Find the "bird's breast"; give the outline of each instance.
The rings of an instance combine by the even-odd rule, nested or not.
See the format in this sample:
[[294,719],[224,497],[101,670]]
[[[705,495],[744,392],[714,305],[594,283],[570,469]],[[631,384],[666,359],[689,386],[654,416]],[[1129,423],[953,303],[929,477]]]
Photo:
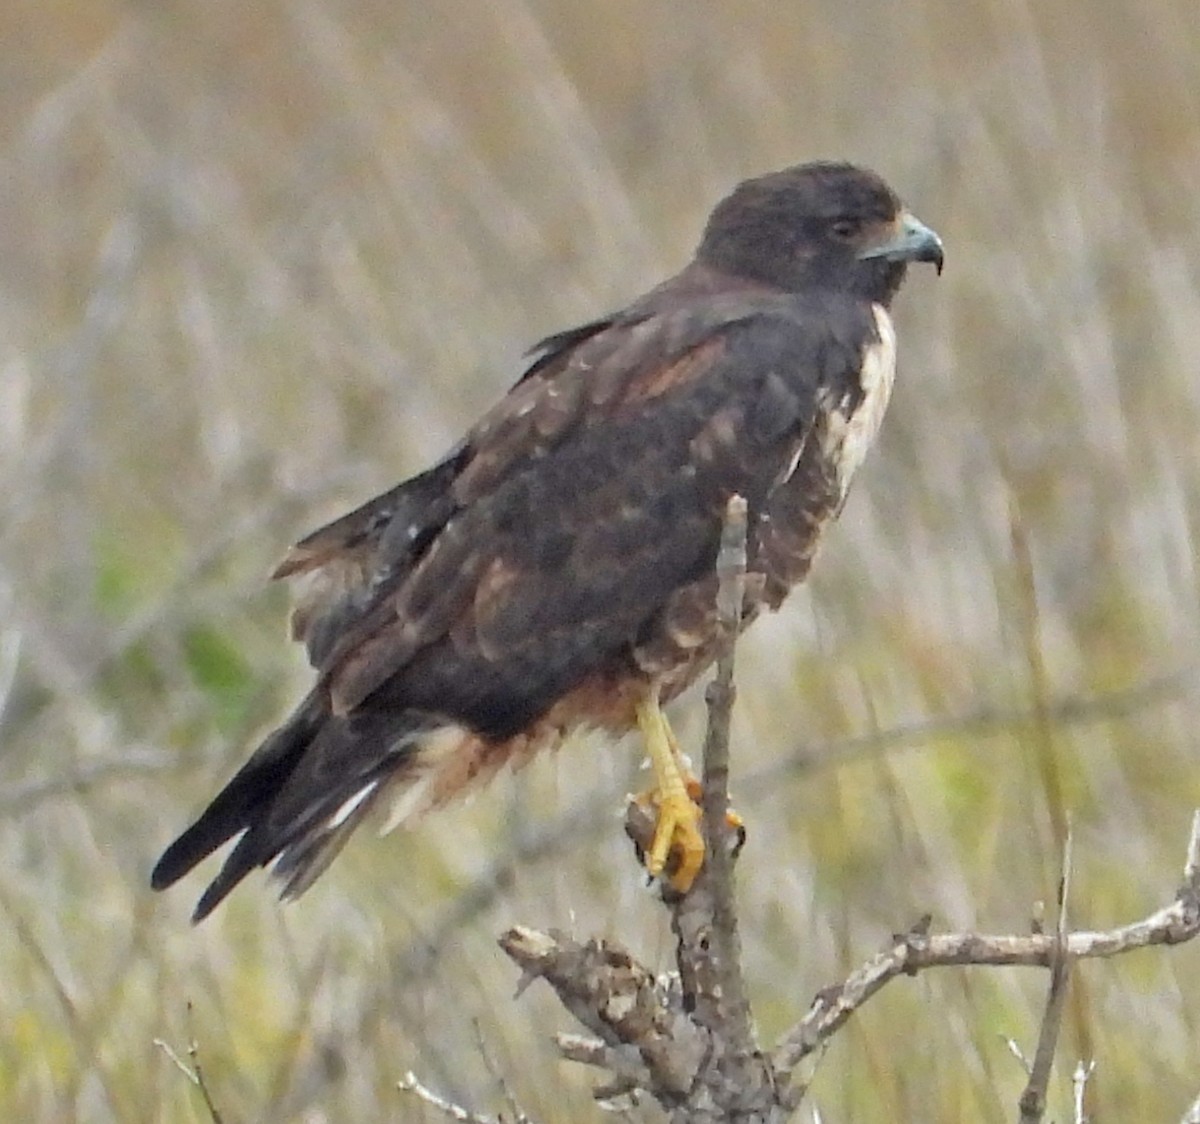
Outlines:
[[883,306],[876,304],[873,309],[878,336],[864,348],[857,387],[849,387],[825,400],[822,452],[834,469],[843,497],[877,435],[889,402],[894,381],[896,357],[896,335],[890,315]]

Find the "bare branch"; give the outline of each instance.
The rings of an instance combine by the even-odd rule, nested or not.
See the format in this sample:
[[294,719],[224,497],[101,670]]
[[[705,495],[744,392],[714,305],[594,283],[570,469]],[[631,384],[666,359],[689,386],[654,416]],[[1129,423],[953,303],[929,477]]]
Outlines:
[[573,1015],[611,1049],[630,1048],[635,1066],[624,1064],[616,1070],[631,1075],[644,1066],[647,1091],[669,1103],[679,1100],[690,1088],[708,1047],[703,1030],[690,1020],[678,995],[672,993],[616,942],[593,940],[580,944],[565,934],[515,927],[502,936],[500,946],[524,971],[521,989],[535,978],[544,978]]
[[729,831],[729,746],[732,708],[736,697],[734,678],[735,652],[745,597],[746,571],[747,506],[744,498],[736,494],[728,500],[716,568],[719,582],[717,604],[721,641],[716,674],[707,689],[708,722],[704,751],[703,819],[711,903],[711,952],[713,963],[713,987],[706,994],[697,996],[697,1016],[712,1029],[719,1029],[737,1059],[748,1059],[756,1049],[741,964],[741,949],[735,901],[734,856],[725,844]]
[[189,1082],[196,1084],[196,1077],[194,1071],[188,1066],[174,1049],[166,1040],[159,1038],[154,1038],[151,1043],[164,1053]]
[[597,1102],[610,1110],[626,1109],[639,1103],[640,1092],[651,1087],[651,1075],[638,1058],[635,1051],[626,1047],[614,1048],[597,1039],[562,1032],[555,1037],[562,1058],[602,1069],[609,1079],[592,1091]]
[[[1023,936],[988,935],[969,933],[928,935],[924,923],[897,937],[890,947],[874,956],[843,982],[820,991],[806,1015],[785,1035],[772,1058],[779,1081],[789,1082],[802,1062],[812,1055],[818,1056],[826,1041],[868,1000],[893,978],[936,967],[971,965],[1050,967],[1057,950],[1064,944],[1059,937],[1037,933]],[[1064,937],[1067,959],[1106,958],[1140,948],[1181,943],[1200,935],[1200,811],[1193,818],[1184,882],[1172,903],[1141,920],[1112,930],[1071,932]],[[802,1082],[794,1101],[797,1105],[804,1094]]]
[[531,1119],[519,1105],[505,1078],[496,1065],[490,1051],[478,1020],[473,1020],[477,1046],[482,1060],[512,1116],[513,1124],[532,1124]]
[[[784,1120],[772,1076],[755,1042],[741,967],[732,873],[741,831],[728,809],[729,739],[733,700],[734,649],[741,624],[746,578],[746,503],[736,495],[728,503],[717,565],[720,644],[717,673],[708,691],[709,720],[704,753],[704,803],[705,863],[687,894],[679,894],[665,880],[658,887],[675,935],[678,976],[659,979],[616,943],[592,940],[582,945],[563,934],[513,928],[501,940],[502,947],[525,971],[526,979],[545,977],[569,1011],[598,1038],[559,1037],[563,1055],[605,1069],[613,1079],[596,1094],[604,1100],[642,1087],[679,1121]],[[630,801],[626,817],[626,831],[644,853],[654,834],[656,813],[643,801]]]
[[1050,1077],[1065,1005],[1070,964],[1066,950],[1067,938],[1067,905],[1069,897],[1071,873],[1072,835],[1068,820],[1063,848],[1063,862],[1057,894],[1057,918],[1054,947],[1051,960],[1051,976],[1046,1007],[1039,1033],[1038,1041],[1027,1084],[1019,1100],[1020,1124],[1038,1124],[1045,1112]]
[[[717,674],[708,691],[709,721],[705,747],[704,826],[707,858],[689,892],[680,894],[664,879],[658,887],[675,935],[678,976],[657,977],[617,942],[592,939],[583,944],[561,932],[514,928],[499,943],[524,972],[519,991],[536,978],[545,978],[567,1008],[593,1036],[559,1035],[562,1056],[603,1070],[610,1080],[594,1094],[605,1101],[645,1090],[667,1111],[673,1124],[711,1124],[732,1119],[761,1124],[782,1124],[802,1102],[827,1043],[853,1013],[894,977],[934,967],[961,965],[1034,966],[1051,969],[1049,994],[1033,1062],[1025,1064],[1029,1078],[1020,1102],[1021,1124],[1039,1124],[1045,1111],[1047,1089],[1062,1019],[1070,967],[1075,959],[1113,956],[1136,948],[1187,941],[1200,934],[1200,812],[1193,819],[1183,885],[1172,903],[1139,922],[1106,931],[1069,931],[1067,908],[1071,876],[1070,836],[1064,813],[1063,858],[1054,931],[1048,936],[1039,925],[1026,935],[930,934],[927,916],[846,979],[818,994],[806,1015],[783,1037],[771,1057],[757,1049],[742,977],[733,884],[735,854],[728,805],[729,735],[733,698],[733,659],[745,584],[745,506],[737,496],[729,503],[718,564],[721,646]],[[646,801],[630,801],[626,815],[626,831],[643,852],[655,834],[655,812]],[[1081,1118],[1088,1069],[1075,1075],[1076,1118]],[[1054,817],[1053,783],[1046,788]],[[1045,705],[1034,716],[1046,718]]]
[[[611,1047],[599,1039],[564,1032],[556,1035],[556,1043],[562,1056],[566,1059],[608,1071],[621,1087],[621,1092],[630,1093],[638,1089],[648,1088],[652,1077],[635,1052],[622,1047]],[[608,1096],[616,1095],[615,1090],[609,1090]]]
[[441,1112],[449,1119],[464,1124],[502,1124],[494,1118],[475,1114],[455,1103],[435,1093],[422,1084],[412,1071],[408,1071],[396,1087],[402,1091],[409,1093]]
[[[223,1118],[215,1103],[207,1084],[199,1058],[199,1046],[194,1037],[189,1040],[187,1055],[191,1065],[187,1064],[165,1040],[158,1038],[153,1039],[153,1044],[163,1052],[187,1079],[199,1092],[213,1124],[223,1124]],[[188,1007],[189,1022],[192,1008],[189,1002]]]

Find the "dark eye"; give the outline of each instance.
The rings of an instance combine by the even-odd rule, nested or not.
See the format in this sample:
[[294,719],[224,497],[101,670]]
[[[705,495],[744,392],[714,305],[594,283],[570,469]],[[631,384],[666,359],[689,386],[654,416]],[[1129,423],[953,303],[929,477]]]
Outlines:
[[861,224],[859,220],[851,218],[843,218],[834,221],[831,225],[830,229],[835,238],[845,241],[853,240],[861,231]]

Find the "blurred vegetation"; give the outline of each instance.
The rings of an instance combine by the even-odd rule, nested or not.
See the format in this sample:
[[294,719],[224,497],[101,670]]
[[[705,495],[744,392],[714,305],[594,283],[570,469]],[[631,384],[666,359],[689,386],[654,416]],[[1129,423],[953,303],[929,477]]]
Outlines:
[[[1075,828],[1075,923],[1103,928],[1145,913],[1171,896],[1199,783],[1195,759],[1200,388],[1200,31],[1193,0],[917,0],[907,3],[500,0],[491,6],[346,0],[17,3],[0,9],[0,668],[0,1117],[25,1121],[205,1121],[201,1098],[154,1040],[183,1054],[195,1037],[213,1095],[229,1121],[421,1120],[394,1086],[405,1070],[484,1111],[502,1107],[479,1037],[528,1111],[544,1121],[595,1120],[587,1074],[556,1062],[548,1036],[565,1018],[537,988],[513,1002],[514,973],[493,938],[514,921],[616,934],[665,967],[671,945],[618,829],[621,794],[635,784],[636,750],[587,738],[403,837],[358,839],[303,902],[284,909],[254,880],[199,930],[185,920],[202,879],[158,898],[145,885],[152,860],[303,688],[302,657],[283,642],[286,594],[262,579],[293,538],[436,456],[516,375],[523,346],[623,302],[686,261],[710,205],[740,177],[818,156],[848,157],[879,169],[946,239],[946,275],[915,274],[897,308],[903,363],[889,424],[808,586],[743,644],[734,785],[752,834],[741,869],[749,980],[768,1039],[798,1015],[815,993],[929,910],[939,927],[1021,931],[1058,864],[1042,779],[1050,762]],[[973,969],[896,982],[840,1035],[813,1089],[823,1120],[1008,1121],[1024,1079],[1003,1039],[1033,1047],[1045,974]],[[1200,950],[1188,947],[1079,967],[1050,1114],[1068,1119],[1074,1059],[1095,1058],[1088,1105],[1096,1120],[1176,1120],[1200,1089]],[[681,705],[682,731],[698,745],[700,706]]]

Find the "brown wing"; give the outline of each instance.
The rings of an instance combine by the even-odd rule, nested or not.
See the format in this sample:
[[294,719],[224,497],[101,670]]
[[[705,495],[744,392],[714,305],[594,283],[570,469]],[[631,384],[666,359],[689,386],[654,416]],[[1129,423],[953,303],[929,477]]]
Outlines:
[[470,433],[467,456],[451,486],[455,510],[412,571],[381,587],[372,605],[334,647],[323,667],[336,711],[348,713],[372,696],[388,706],[443,714],[494,738],[515,734],[585,675],[626,658],[633,639],[675,590],[707,572],[714,556],[725,499],[734,491],[745,494],[756,512],[796,451],[815,415],[815,394],[834,352],[849,377],[862,357],[858,340],[844,349],[793,299],[743,296],[705,300],[612,326],[575,348],[567,362],[526,379]]
[[[312,666],[324,664],[339,636],[356,622],[371,604],[376,589],[387,580],[412,568],[452,513],[457,502],[450,485],[472,455],[468,437],[436,466],[402,483],[313,532],[296,544],[274,570],[271,579],[297,578],[291,622],[291,637],[305,644]],[[568,362],[575,347],[613,323],[609,316],[545,338],[530,349],[531,363],[509,395],[517,393],[524,382],[558,371]]]
[[[296,544],[274,570],[271,579],[281,579],[344,562],[351,556],[355,568],[371,572],[398,559],[388,557],[387,545],[406,547],[414,555],[422,534],[440,528],[447,516],[441,503],[451,482],[469,453],[469,440],[460,443],[443,461],[313,532]],[[605,317],[542,339],[528,351],[531,363],[510,392],[511,397],[527,380],[563,369],[576,346],[613,324],[613,317]]]

